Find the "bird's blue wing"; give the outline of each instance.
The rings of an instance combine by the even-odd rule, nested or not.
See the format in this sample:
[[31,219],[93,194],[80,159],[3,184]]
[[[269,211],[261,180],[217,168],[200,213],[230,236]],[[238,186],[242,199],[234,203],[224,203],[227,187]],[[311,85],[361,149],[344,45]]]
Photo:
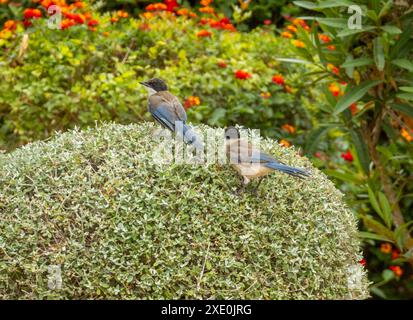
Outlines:
[[164,104],[154,108],[150,108],[150,111],[153,117],[161,124],[170,130],[173,131],[175,130],[175,121],[181,121],[178,119],[176,119],[175,113],[172,111],[169,105]]

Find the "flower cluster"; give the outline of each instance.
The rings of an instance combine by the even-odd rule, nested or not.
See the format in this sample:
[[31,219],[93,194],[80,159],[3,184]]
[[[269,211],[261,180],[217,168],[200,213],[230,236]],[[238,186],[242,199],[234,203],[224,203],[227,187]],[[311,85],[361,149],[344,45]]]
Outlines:
[[399,278],[403,275],[404,271],[400,266],[394,264],[393,260],[395,260],[399,258],[400,254],[399,250],[397,248],[393,248],[392,244],[385,242],[387,243],[382,243],[380,246],[380,252],[391,257],[392,262],[388,269],[392,271],[393,271],[394,275]]
[[184,105],[185,109],[188,109],[194,106],[196,106],[200,105],[201,102],[199,97],[197,96],[190,96],[185,100]]

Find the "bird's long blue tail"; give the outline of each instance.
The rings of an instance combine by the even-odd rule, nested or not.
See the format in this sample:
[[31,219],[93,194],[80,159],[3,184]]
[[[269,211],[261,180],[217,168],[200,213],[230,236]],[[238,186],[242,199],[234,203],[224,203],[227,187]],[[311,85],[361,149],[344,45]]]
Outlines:
[[310,174],[306,171],[302,169],[285,165],[280,163],[273,162],[269,162],[265,164],[266,167],[283,172],[288,174],[302,179],[310,176]]

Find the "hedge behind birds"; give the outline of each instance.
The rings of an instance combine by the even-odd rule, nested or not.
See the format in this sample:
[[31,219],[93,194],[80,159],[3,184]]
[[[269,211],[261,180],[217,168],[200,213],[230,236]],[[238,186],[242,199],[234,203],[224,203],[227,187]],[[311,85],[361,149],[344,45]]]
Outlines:
[[[368,283],[364,270],[358,262],[361,257],[355,217],[342,200],[342,195],[323,173],[312,167],[306,158],[298,156],[296,149],[280,147],[275,141],[262,139],[261,148],[289,165],[311,168],[313,178],[302,181],[276,171],[263,181],[256,196],[251,191],[238,196],[234,193],[239,184],[239,178],[230,166],[221,164],[201,165],[172,164],[162,165],[153,163],[152,154],[158,143],[154,133],[159,126],[151,123],[127,125],[103,124],[84,131],[76,130],[57,135],[49,141],[32,143],[0,157],[0,299],[171,299],[210,298],[241,299],[362,299],[368,297]],[[57,279],[51,266],[61,271],[61,288],[55,285]],[[214,129],[213,134],[223,140],[223,129]],[[205,132],[209,126],[196,127],[197,132]]]

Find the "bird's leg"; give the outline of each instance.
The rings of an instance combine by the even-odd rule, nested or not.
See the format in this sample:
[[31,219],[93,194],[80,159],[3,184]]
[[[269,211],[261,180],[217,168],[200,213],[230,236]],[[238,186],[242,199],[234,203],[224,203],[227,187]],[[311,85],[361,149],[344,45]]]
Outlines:
[[256,186],[253,190],[253,194],[257,195],[258,191],[258,189],[260,185],[264,178],[264,176],[262,177],[260,177],[258,182]]
[[245,191],[246,187],[250,181],[247,177],[243,176],[245,177],[242,177],[241,186],[236,192],[237,195],[240,195]]

